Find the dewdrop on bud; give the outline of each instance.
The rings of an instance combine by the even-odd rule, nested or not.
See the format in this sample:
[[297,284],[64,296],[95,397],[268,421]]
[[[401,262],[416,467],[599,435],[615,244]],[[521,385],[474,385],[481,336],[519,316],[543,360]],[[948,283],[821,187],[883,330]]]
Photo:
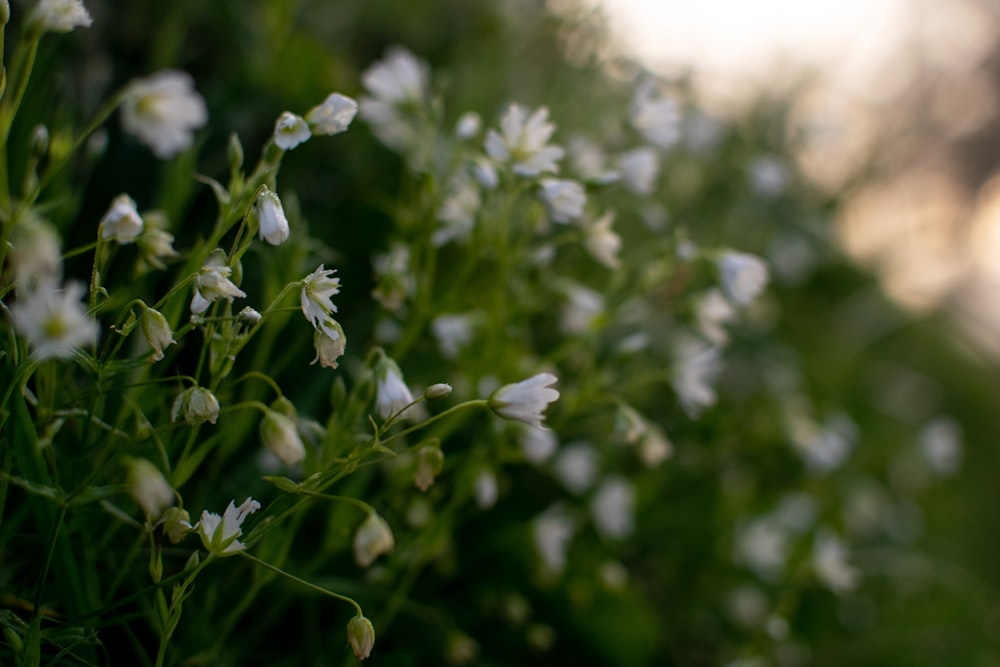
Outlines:
[[451,394],[452,390],[452,386],[445,383],[437,383],[427,388],[424,393],[424,397],[429,400],[433,400],[445,397]]
[[164,357],[164,349],[175,342],[170,328],[164,316],[157,310],[150,308],[146,308],[142,316],[141,323],[142,332],[153,351],[152,361],[161,361]]
[[375,640],[375,635],[373,626],[370,620],[363,616],[357,615],[351,619],[347,625],[347,634],[350,645],[355,656],[359,660],[363,660],[369,657],[373,648]]
[[171,418],[175,422],[182,417],[187,424],[196,425],[207,421],[213,424],[217,421],[220,411],[220,406],[216,397],[208,390],[201,387],[191,387],[177,396],[172,407]]
[[148,518],[154,519],[173,504],[175,498],[173,490],[159,469],[148,460],[135,458],[128,458],[125,463],[127,470],[127,477],[126,482],[129,492]]
[[367,568],[381,555],[391,552],[394,547],[394,538],[391,529],[386,521],[379,515],[372,511],[366,518],[359,527],[355,535],[353,547],[355,561],[361,567]]

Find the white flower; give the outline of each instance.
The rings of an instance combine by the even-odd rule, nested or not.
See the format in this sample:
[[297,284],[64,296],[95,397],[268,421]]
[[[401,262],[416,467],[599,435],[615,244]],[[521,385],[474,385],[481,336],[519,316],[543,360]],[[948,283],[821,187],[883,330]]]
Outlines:
[[10,307],[14,327],[28,342],[32,349],[32,358],[39,360],[54,358],[69,358],[77,348],[96,344],[98,336],[98,323],[88,315],[81,302],[84,292],[84,287],[76,283],[70,283],[60,289],[52,281],[43,281],[40,285],[22,293],[19,288],[17,302]]
[[648,147],[640,147],[625,152],[618,156],[617,164],[622,176],[622,181],[628,190],[637,195],[649,195],[653,193],[660,166],[658,154],[655,149]]
[[617,476],[608,476],[600,485],[591,500],[590,507],[596,529],[601,536],[607,539],[622,539],[631,535],[634,530],[634,516],[635,494],[633,486],[624,478]]
[[375,634],[373,626],[370,620],[365,617],[360,615],[355,615],[349,622],[347,626],[347,632],[349,643],[357,660],[363,660],[369,657],[373,648],[375,640]]
[[260,424],[260,436],[266,448],[270,451],[285,465],[293,465],[302,461],[306,454],[305,448],[297,432],[295,422],[289,417],[279,412],[269,409]]
[[673,98],[664,95],[651,80],[646,80],[637,87],[630,111],[630,123],[650,143],[662,149],[670,148],[680,137],[681,114],[677,103]]
[[477,216],[482,206],[482,198],[478,190],[467,175],[463,172],[460,176],[452,180],[446,196],[437,211],[437,219],[444,224],[432,234],[432,241],[435,246],[441,246],[453,240],[466,240],[471,233]]
[[429,84],[429,69],[426,63],[418,59],[413,53],[401,47],[394,47],[389,50],[384,58],[372,65],[362,73],[362,83],[369,93],[382,102],[397,104],[422,101],[425,97]]
[[730,301],[739,306],[747,306],[761,293],[766,286],[769,275],[766,263],[759,256],[730,250],[722,252],[717,259],[717,264],[721,277],[721,287]]
[[707,340],[716,345],[724,345],[728,340],[728,334],[723,325],[731,321],[736,316],[736,311],[719,290],[713,288],[702,293],[696,297],[694,308],[698,330],[705,336]]
[[660,428],[654,425],[650,425],[639,445],[639,457],[643,464],[649,468],[654,468],[658,466],[673,455],[673,445]]
[[843,541],[835,534],[827,529],[823,529],[816,535],[812,557],[812,565],[819,579],[835,593],[849,592],[857,587],[860,572],[848,563],[848,551]]
[[565,446],[554,461],[553,468],[556,477],[568,490],[575,494],[582,494],[592,486],[596,479],[599,469],[598,453],[593,446],[585,442],[579,442]]
[[62,265],[61,240],[55,229],[47,222],[33,215],[27,215],[14,226],[11,242],[11,260],[13,267],[14,282],[19,291],[28,291],[44,283],[54,284],[60,282],[62,277]]
[[543,412],[549,404],[557,400],[560,394],[558,390],[550,387],[557,382],[557,377],[550,373],[541,373],[519,382],[502,386],[491,394],[488,400],[489,407],[502,418],[520,421],[541,429],[543,418]]
[[455,136],[461,140],[472,140],[481,130],[482,120],[479,114],[473,111],[468,111],[461,115],[456,124],[455,131]]
[[490,469],[483,469],[477,475],[475,479],[475,492],[476,502],[479,508],[484,510],[492,508],[495,504],[497,500],[499,491],[497,479],[495,473]]
[[105,240],[112,239],[121,244],[131,243],[143,232],[144,224],[137,210],[136,204],[133,199],[126,194],[119,194],[112,202],[111,206],[102,219],[100,225],[102,238]]
[[218,400],[210,390],[195,386],[184,391],[176,397],[171,410],[171,418],[174,423],[182,416],[185,422],[191,425],[201,424],[206,421],[215,424],[220,413],[220,406]]
[[122,123],[124,129],[149,146],[159,158],[166,159],[188,148],[192,144],[194,130],[206,124],[208,116],[204,99],[195,91],[192,78],[187,73],[171,70],[164,70],[147,78],[135,80],[128,85],[122,105]]
[[566,179],[544,178],[540,180],[539,196],[553,221],[559,223],[567,223],[581,216],[587,199],[584,187],[578,182]]
[[309,139],[312,135],[308,124],[303,118],[286,110],[277,118],[273,136],[274,144],[284,150],[289,150],[294,148]]
[[148,518],[155,519],[166,509],[172,505],[175,499],[174,493],[172,488],[158,468],[148,460],[128,457],[125,462],[127,469],[126,484],[132,496]]
[[417,452],[417,467],[414,477],[414,482],[416,487],[423,492],[426,492],[434,483],[436,476],[440,473],[443,468],[444,462],[444,455],[439,446],[423,446]]
[[92,23],[92,19],[84,5],[80,0],[40,0],[31,12],[28,18],[29,24],[37,25],[44,31],[67,33],[78,27],[89,27]]
[[765,197],[771,197],[779,195],[787,189],[790,179],[789,171],[785,162],[776,156],[765,155],[755,158],[750,165],[749,178],[752,189],[758,194]]
[[361,567],[367,568],[381,555],[392,552],[394,545],[394,538],[390,526],[380,515],[373,512],[367,515],[355,534],[353,545],[354,561]]
[[229,278],[233,269],[227,265],[226,257],[224,251],[216,250],[202,267],[197,275],[195,292],[191,305],[192,312],[199,315],[205,312],[211,303],[218,299],[223,298],[231,302],[236,297],[242,298],[246,297],[246,293],[239,289]]
[[476,323],[478,319],[474,312],[464,314],[452,314],[440,315],[431,322],[431,331],[443,356],[448,359],[453,360],[457,358],[463,348],[469,344],[474,336]]
[[501,120],[501,134],[490,128],[487,134],[484,146],[489,156],[495,161],[510,164],[514,173],[522,176],[533,177],[545,172],[554,173],[558,171],[556,162],[563,157],[564,151],[560,146],[547,144],[555,128],[548,120],[548,109],[542,106],[529,116],[526,109],[516,104],[511,103]]
[[606,168],[607,157],[603,149],[595,142],[585,137],[577,136],[570,140],[568,147],[568,156],[575,174],[579,176],[583,181],[600,185],[605,185],[617,181],[620,175],[617,170]]
[[740,526],[736,531],[734,545],[734,559],[767,580],[773,580],[783,568],[787,560],[789,548],[789,534],[786,528],[770,517],[764,516]]
[[585,225],[583,243],[585,248],[598,262],[611,269],[617,269],[620,265],[618,254],[622,245],[621,237],[612,228],[615,218],[615,211],[608,211],[598,219]]
[[518,438],[520,448],[525,460],[535,465],[543,464],[553,456],[558,448],[559,443],[553,431],[546,429],[528,428],[519,429]]
[[696,418],[702,410],[715,404],[716,394],[712,384],[721,369],[720,352],[718,348],[695,340],[686,339],[677,344],[674,354],[674,365],[672,383],[682,407],[690,417]]
[[152,308],[146,308],[141,318],[140,325],[143,334],[153,351],[152,360],[159,361],[164,358],[164,349],[174,343],[173,334],[164,316],[158,311]]
[[560,313],[560,330],[565,334],[570,336],[579,335],[595,329],[605,311],[604,297],[599,293],[583,286],[571,283],[567,283],[563,289],[567,299]]
[[327,318],[320,329],[314,330],[314,347],[317,355],[311,363],[320,362],[321,367],[338,368],[338,358],[344,354],[346,345],[346,337],[340,324],[331,318]]
[[245,306],[238,314],[240,320],[251,325],[257,324],[262,318],[261,313],[255,309],[249,306]]
[[166,266],[163,260],[167,258],[172,258],[178,256],[177,251],[173,248],[174,236],[166,230],[153,226],[158,217],[148,213],[144,222],[144,232],[135,240],[138,248],[140,266],[144,269],[151,267],[161,270],[165,270]]
[[233,555],[245,549],[245,545],[238,540],[242,533],[241,527],[247,517],[260,509],[260,503],[249,497],[237,508],[232,500],[221,517],[217,514],[204,511],[197,526],[204,547],[213,555],[220,557]]
[[941,475],[950,475],[956,473],[961,466],[963,456],[961,428],[957,422],[950,418],[944,417],[938,417],[926,425],[921,431],[919,437],[919,448],[921,453],[934,472]]
[[335,269],[326,270],[322,264],[302,281],[301,295],[300,299],[302,311],[307,320],[311,322],[316,330],[325,332],[329,337],[334,338],[333,334],[327,330],[328,322],[331,318],[331,314],[337,312],[337,307],[331,302],[331,297],[339,293],[340,283],[339,278],[331,277]]
[[414,401],[412,394],[402,378],[402,374],[397,364],[387,357],[382,357],[375,368],[377,383],[375,408],[376,412],[382,419],[386,419],[391,415],[395,414]]
[[315,107],[308,112],[305,118],[311,129],[312,135],[334,135],[345,131],[354,119],[358,109],[358,103],[351,98],[338,93],[331,93],[321,105]]
[[255,205],[259,227],[259,237],[275,247],[284,242],[289,236],[289,225],[278,196],[269,189],[265,187],[257,198]]
[[575,530],[574,522],[563,505],[553,505],[533,520],[531,528],[536,548],[542,560],[543,565],[546,571],[551,574],[558,574],[562,572],[566,565],[569,542]]

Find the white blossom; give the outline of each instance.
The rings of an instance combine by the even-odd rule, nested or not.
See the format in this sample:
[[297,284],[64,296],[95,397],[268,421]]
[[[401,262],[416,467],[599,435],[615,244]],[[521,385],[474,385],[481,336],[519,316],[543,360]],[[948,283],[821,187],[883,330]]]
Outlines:
[[198,315],[205,312],[210,304],[219,298],[223,298],[231,302],[235,298],[245,298],[247,294],[238,288],[229,278],[232,273],[232,268],[228,266],[224,252],[216,250],[202,267],[197,275],[195,292],[191,305],[192,312]]
[[532,521],[531,529],[536,548],[541,558],[543,566],[548,573],[556,575],[562,572],[565,568],[569,543],[575,530],[575,524],[563,505],[553,505]]
[[338,93],[331,93],[322,103],[309,111],[306,115],[305,119],[309,126],[313,135],[335,135],[345,131],[350,125],[358,111],[358,103],[351,98]]
[[112,239],[121,244],[131,243],[137,239],[144,229],[144,223],[137,210],[136,204],[132,198],[126,194],[120,194],[113,200],[109,209],[105,214],[100,223],[101,235],[104,240]]
[[699,330],[708,341],[716,345],[724,345],[728,340],[728,334],[724,326],[735,317],[736,311],[730,302],[725,298],[720,290],[713,288],[698,295],[695,299],[694,309],[696,322]]
[[631,483],[619,476],[609,476],[601,482],[591,500],[590,507],[595,527],[600,535],[607,539],[622,539],[631,535],[634,530],[635,517],[634,516],[635,492]]
[[559,223],[567,223],[580,217],[582,213],[587,200],[586,191],[580,183],[566,179],[544,178],[539,181],[540,187],[539,196],[553,221]]
[[262,420],[260,426],[260,435],[265,447],[279,459],[284,465],[293,465],[302,461],[306,455],[304,444],[298,434],[294,420],[282,413],[269,409]]
[[519,430],[518,437],[520,448],[525,460],[534,465],[540,465],[552,458],[558,448],[558,439],[552,430],[526,427]]
[[346,345],[346,337],[340,324],[331,318],[326,318],[322,326],[314,331],[314,347],[316,351],[316,356],[310,364],[320,363],[321,367],[338,368],[338,358],[344,354]]
[[553,463],[553,468],[556,478],[571,492],[578,495],[587,491],[595,483],[599,470],[599,464],[598,453],[591,444],[584,442],[578,442],[563,447]]
[[315,271],[302,280],[300,301],[303,314],[312,324],[316,330],[326,333],[329,337],[334,338],[333,332],[327,330],[331,319],[331,314],[337,312],[337,307],[332,303],[331,298],[339,293],[340,283],[339,278],[333,277],[334,269],[327,269],[321,264]]
[[628,190],[637,195],[645,196],[653,194],[660,167],[659,157],[655,149],[643,146],[624,152],[618,156],[617,165],[620,172],[622,182]]
[[210,390],[195,386],[184,391],[176,397],[171,410],[171,419],[175,422],[183,416],[184,421],[189,424],[194,425],[207,421],[213,424],[217,421],[220,411],[220,406],[217,399]]
[[167,267],[163,260],[169,258],[177,257],[179,253],[173,248],[174,236],[157,225],[162,216],[153,211],[147,214],[144,220],[144,232],[135,240],[138,248],[140,266],[144,269],[150,267],[163,270]]
[[381,61],[377,61],[362,73],[362,83],[370,95],[360,98],[360,115],[369,125],[380,141],[394,150],[405,151],[416,147],[420,140],[420,134],[412,113],[427,102],[430,74],[428,65],[403,48],[393,47]]
[[460,241],[466,241],[471,234],[477,216],[482,206],[482,198],[478,190],[467,175],[463,172],[461,176],[453,179],[446,195],[441,205],[437,211],[437,219],[444,224],[432,234],[432,241],[435,246],[441,246],[453,240]]
[[642,137],[655,146],[665,150],[674,145],[680,137],[681,114],[676,100],[662,93],[653,81],[647,79],[637,87],[630,110],[630,121],[633,127]]
[[239,507],[235,507],[234,500],[230,502],[222,516],[207,511],[203,511],[197,527],[204,547],[213,555],[219,557],[230,556],[244,550],[246,546],[238,540],[242,533],[242,525],[248,516],[260,509],[260,503],[248,497]]
[[92,23],[92,19],[81,0],[40,0],[29,15],[27,23],[38,26],[44,31],[67,33],[78,27],[89,27]]
[[705,409],[715,404],[717,399],[715,390],[712,385],[721,368],[720,350],[716,347],[691,339],[684,339],[676,345],[674,356],[674,365],[672,377],[672,383],[682,407],[690,417],[695,418]]
[[450,314],[440,315],[431,322],[431,332],[434,337],[443,356],[448,359],[453,360],[457,358],[460,353],[472,340],[475,332],[475,328],[478,317],[473,312],[464,314]]
[[482,124],[482,120],[479,114],[473,111],[469,111],[462,114],[456,123],[455,130],[456,137],[462,140],[470,140],[474,138],[479,134]]
[[377,383],[375,408],[376,412],[382,419],[386,419],[391,415],[395,414],[414,401],[413,396],[403,380],[401,372],[396,362],[384,356],[378,363],[375,370]]
[[61,239],[51,224],[33,215],[27,215],[15,225],[12,233],[10,258],[13,266],[13,276],[19,292],[31,290],[44,283],[55,284],[60,282],[62,277],[62,264]]
[[155,519],[175,501],[175,496],[172,488],[158,468],[148,460],[139,458],[127,458],[125,462],[127,470],[126,484],[132,496],[148,518]]
[[83,285],[70,283],[59,289],[53,281],[44,281],[26,291],[18,290],[18,299],[10,308],[14,327],[30,344],[33,359],[40,360],[52,358],[69,358],[75,350],[83,346],[96,344],[98,336],[98,324],[87,312],[81,302],[84,292]]
[[164,70],[143,79],[136,79],[128,85],[122,105],[122,124],[124,129],[150,147],[159,158],[166,159],[190,147],[193,140],[193,131],[205,125],[208,115],[204,100],[194,89],[194,82],[188,74],[173,70]]
[[567,283],[562,287],[567,299],[561,310],[559,323],[561,332],[569,336],[579,335],[595,329],[605,311],[605,304],[603,296],[599,293],[589,288],[573,283]]
[[547,406],[559,398],[559,391],[550,387],[557,382],[557,377],[550,373],[541,373],[519,382],[502,386],[491,394],[488,400],[489,407],[502,418],[520,421],[539,428],[542,428],[543,413]]
[[790,179],[789,169],[785,162],[776,156],[764,155],[753,159],[749,168],[749,178],[752,189],[758,194],[765,197],[773,197],[781,194],[787,189]]
[[259,227],[259,237],[274,246],[281,245],[288,237],[290,232],[289,225],[279,198],[275,193],[265,187],[256,199],[255,206]]
[[957,472],[961,466],[963,455],[961,438],[962,438],[961,428],[957,422],[947,417],[938,417],[930,422],[920,431],[918,443],[920,452],[935,473],[942,475],[951,475]]
[[834,533],[827,529],[819,531],[815,539],[812,555],[812,565],[816,574],[823,583],[833,591],[837,593],[849,592],[857,587],[860,576],[860,572],[848,563],[848,550],[843,541]]
[[721,252],[716,261],[721,277],[721,287],[730,301],[739,306],[747,306],[763,291],[767,284],[769,275],[767,265],[760,257],[747,253],[729,250]]
[[615,218],[615,211],[607,211],[604,215],[590,223],[584,225],[584,238],[583,243],[586,250],[599,262],[608,268],[613,270],[619,268],[620,262],[618,257],[622,244],[621,238],[612,228]]
[[618,170],[607,167],[607,156],[601,146],[586,137],[578,136],[570,140],[568,147],[568,157],[574,173],[584,182],[603,185],[615,182],[620,178]]
[[302,117],[290,112],[285,111],[276,119],[273,137],[274,144],[284,150],[291,150],[309,139],[312,135],[308,124]]
[[533,177],[543,173],[556,173],[558,169],[556,162],[563,157],[564,151],[561,147],[547,143],[556,127],[548,121],[548,108],[541,107],[529,115],[525,108],[516,104],[511,104],[501,119],[501,132],[490,129],[487,134],[484,146],[488,155],[497,162],[510,164],[513,172],[522,176]]
[[356,531],[353,543],[353,550],[355,562],[361,567],[367,568],[381,555],[392,552],[394,545],[394,538],[391,529],[386,521],[378,514],[370,512]]
[[173,338],[173,333],[163,314],[152,308],[146,308],[141,316],[140,327],[145,338],[153,351],[152,361],[161,361],[164,357],[164,349],[175,342]]
[[475,494],[476,502],[479,508],[484,510],[492,508],[496,503],[499,492],[498,482],[495,474],[492,469],[485,468],[477,474],[475,481]]

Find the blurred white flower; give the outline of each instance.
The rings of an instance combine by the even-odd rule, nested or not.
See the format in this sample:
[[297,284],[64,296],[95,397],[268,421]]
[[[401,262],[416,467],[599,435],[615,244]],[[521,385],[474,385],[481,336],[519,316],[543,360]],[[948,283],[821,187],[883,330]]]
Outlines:
[[338,93],[331,93],[322,103],[309,111],[306,115],[305,119],[309,126],[313,135],[335,135],[345,131],[350,125],[358,111],[358,103],[351,98]]
[[453,360],[457,358],[463,348],[467,346],[474,336],[476,323],[479,319],[475,313],[467,313],[465,314],[450,314],[440,315],[431,322],[431,331],[443,356],[448,359]]
[[567,299],[560,312],[559,324],[561,332],[569,336],[581,335],[595,329],[605,311],[605,304],[603,296],[599,293],[581,285],[568,282],[561,287]]
[[265,186],[255,201],[255,206],[259,228],[259,237],[274,246],[281,245],[288,237],[290,232],[289,225],[280,200],[277,195]]
[[499,491],[497,479],[493,470],[485,468],[477,474],[475,481],[475,494],[476,502],[479,508],[485,510],[492,508],[495,505],[498,498]]
[[607,539],[622,539],[631,535],[634,530],[634,516],[635,492],[632,484],[622,477],[618,476],[609,476],[602,481],[591,500],[590,507],[595,527],[600,535]]
[[724,326],[735,317],[736,311],[719,289],[713,288],[701,293],[695,297],[694,311],[698,329],[708,341],[715,345],[725,345],[728,340],[728,334]]
[[26,215],[14,226],[11,241],[11,260],[14,280],[19,292],[27,292],[44,283],[55,284],[60,282],[62,277],[62,264],[61,239],[52,225],[33,215]]
[[376,365],[375,371],[377,386],[376,392],[375,411],[383,420],[398,412],[414,401],[412,394],[403,380],[401,371],[395,361],[383,356]]
[[580,217],[582,213],[587,200],[586,191],[580,183],[566,179],[544,178],[539,181],[540,188],[539,196],[546,208],[552,221],[559,223],[567,223]]
[[146,308],[141,316],[140,325],[143,334],[153,352],[152,361],[161,361],[164,357],[164,349],[175,342],[173,338],[173,333],[163,314],[152,308]]
[[747,253],[728,250],[721,252],[716,261],[721,277],[721,286],[724,292],[731,302],[739,306],[748,306],[763,291],[767,284],[769,275],[767,265],[760,257]]
[[553,505],[533,520],[531,528],[536,548],[541,558],[544,569],[550,574],[556,575],[562,572],[565,568],[569,543],[575,530],[575,524],[563,505]]
[[558,171],[556,162],[563,157],[564,151],[561,147],[547,143],[556,127],[548,121],[548,108],[540,107],[529,116],[525,108],[516,104],[511,104],[501,119],[501,132],[490,129],[487,134],[484,146],[488,155],[497,162],[510,164],[513,172],[522,176],[533,177],[543,173],[554,173]]
[[314,331],[314,347],[316,351],[316,356],[310,364],[315,364],[318,360],[321,366],[336,369],[338,365],[338,359],[344,354],[346,346],[346,337],[339,322],[331,318],[326,318],[321,328]]
[[159,270],[163,270],[167,267],[163,260],[179,256],[177,252],[173,247],[174,236],[165,229],[167,222],[165,215],[159,211],[147,212],[144,219],[143,232],[136,240],[139,256],[139,266],[143,271],[151,267]]
[[464,172],[460,177],[453,179],[446,195],[441,205],[437,211],[437,219],[444,225],[433,232],[432,239],[433,244],[440,247],[451,241],[466,241],[471,234],[477,216],[482,206],[482,199],[479,191]]
[[502,386],[491,394],[488,400],[489,407],[502,418],[520,421],[542,429],[543,413],[548,405],[559,398],[559,391],[550,387],[557,382],[557,377],[549,373],[541,373],[519,382]]
[[312,136],[308,123],[301,116],[285,111],[276,119],[273,137],[274,144],[284,150],[289,150],[294,148],[306,141]]
[[599,462],[597,450],[590,444],[585,442],[578,442],[566,446],[561,449],[553,464],[553,471],[558,480],[571,492],[578,495],[588,490],[595,483],[599,470]]
[[525,460],[531,464],[540,465],[552,458],[558,448],[558,441],[553,431],[546,429],[539,429],[527,427],[519,429],[518,436],[518,442]]
[[615,212],[609,210],[599,218],[584,225],[584,238],[583,243],[586,250],[599,262],[610,269],[617,269],[621,265],[618,256],[623,242],[620,237],[612,228],[615,218]]
[[286,466],[293,465],[302,461],[306,455],[304,444],[298,434],[295,421],[282,413],[269,409],[260,423],[260,435],[265,447],[277,457]]
[[194,89],[193,79],[183,71],[165,70],[143,79],[134,80],[127,86],[122,104],[122,124],[124,129],[150,147],[160,159],[169,158],[190,147],[193,140],[193,131],[205,125],[209,116],[204,100]]
[[777,196],[787,189],[790,179],[789,168],[783,160],[775,156],[767,155],[755,158],[750,165],[749,178],[752,189],[758,194],[767,197]]
[[738,527],[735,534],[734,559],[768,581],[774,580],[784,568],[789,553],[789,536],[786,530],[769,517],[761,517]]
[[620,154],[617,159],[617,165],[621,175],[622,182],[628,190],[637,195],[644,196],[653,194],[660,167],[659,157],[655,149],[648,147],[639,147]]
[[27,340],[32,350],[32,357],[37,360],[53,358],[69,358],[77,348],[96,344],[99,330],[97,322],[87,313],[81,301],[85,291],[82,285],[71,282],[60,289],[51,281],[44,281],[26,291],[18,290],[18,300],[9,308],[15,330]]
[[815,539],[812,555],[812,566],[820,580],[833,591],[837,593],[849,592],[857,587],[860,576],[860,572],[848,563],[848,550],[841,538],[827,528],[819,532]]
[[361,567],[367,568],[381,555],[389,553],[394,549],[394,536],[388,523],[378,514],[370,512],[355,533],[353,544],[354,561]]
[[335,331],[329,331],[331,315],[337,311],[337,307],[332,303],[331,298],[339,293],[340,283],[339,278],[331,277],[335,269],[325,269],[322,263],[316,270],[303,279],[300,297],[301,309],[306,319],[310,321],[316,330],[327,334],[329,338],[334,338]]
[[406,298],[415,291],[415,278],[410,271],[410,265],[411,253],[409,245],[399,242],[394,242],[390,247],[387,252],[375,254],[372,258],[372,263],[377,283],[371,295],[386,309],[392,311],[401,308]]
[[662,93],[653,81],[647,79],[637,86],[630,110],[630,121],[634,129],[650,143],[662,149],[667,149],[674,145],[680,137],[681,116],[679,106],[675,99]]
[[673,445],[660,428],[654,425],[649,425],[646,432],[640,441],[638,451],[640,459],[645,466],[649,468],[655,468],[672,456],[674,451]]
[[187,424],[194,425],[200,424],[206,421],[215,424],[220,413],[220,405],[213,393],[207,389],[196,386],[184,391],[177,396],[172,406],[171,415],[172,422],[176,422],[182,417]]
[[921,453],[934,472],[940,475],[951,475],[957,472],[961,466],[963,457],[961,428],[955,420],[947,417],[938,417],[927,424],[921,431],[919,437],[919,448]]
[[482,124],[482,120],[479,114],[474,111],[469,111],[462,114],[456,123],[455,132],[457,138],[467,141],[473,139],[479,134]]
[[100,221],[101,235],[104,240],[112,239],[120,244],[128,244],[135,240],[143,232],[144,224],[137,210],[136,204],[132,198],[126,194],[120,194],[113,200],[109,209]]
[[40,0],[29,15],[27,20],[30,25],[36,25],[43,31],[67,33],[78,27],[89,27],[92,23],[92,19],[81,0]]
[[717,399],[715,390],[712,385],[721,368],[720,349],[693,339],[684,338],[676,344],[673,357],[674,363],[672,378],[672,383],[682,407],[691,418],[696,418],[704,409],[713,406]]
[[248,497],[239,507],[235,506],[234,501],[230,501],[222,517],[217,514],[204,511],[197,526],[203,545],[212,555],[219,557],[230,556],[244,550],[246,546],[237,539],[243,534],[241,529],[246,517],[260,509],[260,503]]
[[845,415],[834,415],[821,425],[816,423],[806,415],[794,415],[790,416],[794,443],[800,452],[808,470],[819,473],[827,473],[837,469],[844,463],[854,447],[857,437],[857,426]]
[[143,511],[144,515],[151,519],[156,519],[162,512],[173,504],[176,499],[172,488],[158,468],[152,463],[146,459],[126,457],[125,464],[127,469],[126,478],[126,484],[130,494]]
[[578,176],[582,181],[599,185],[604,185],[618,181],[620,175],[618,171],[607,166],[607,157],[602,147],[595,142],[585,137],[577,136],[570,140],[567,148],[569,160],[574,174]]
[[469,172],[477,183],[486,190],[493,190],[499,185],[499,176],[495,166],[489,159],[484,156],[478,156],[471,161],[469,165]]
[[245,298],[247,294],[238,288],[229,278],[232,273],[232,268],[228,266],[225,253],[217,249],[210,257],[197,274],[195,292],[191,305],[191,311],[195,314],[199,315],[205,312],[210,304],[219,298],[223,298],[231,302],[235,298]]
[[384,58],[372,65],[362,73],[362,83],[370,95],[360,98],[360,115],[369,125],[381,142],[399,152],[415,147],[420,138],[417,127],[412,116],[413,112],[427,102],[430,74],[428,65],[403,48],[395,47],[390,49]]

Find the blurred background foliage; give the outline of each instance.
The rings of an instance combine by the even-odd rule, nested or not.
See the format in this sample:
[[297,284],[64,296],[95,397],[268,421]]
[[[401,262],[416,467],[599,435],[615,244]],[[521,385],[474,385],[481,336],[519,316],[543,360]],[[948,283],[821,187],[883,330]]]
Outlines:
[[[684,416],[666,391],[651,392],[636,408],[663,425],[677,454],[658,470],[635,469],[637,529],[615,556],[628,575],[625,589],[610,587],[602,573],[610,556],[597,538],[572,551],[567,570],[557,581],[538,579],[528,524],[560,490],[552,479],[523,464],[504,469],[502,502],[486,513],[472,507],[470,493],[448,493],[452,526],[399,539],[398,549],[437,555],[405,572],[391,561],[363,579],[346,555],[330,560],[331,544],[348,544],[356,517],[349,511],[306,517],[293,545],[263,544],[261,558],[287,562],[289,569],[357,598],[377,624],[373,665],[471,664],[680,665],[891,665],[1000,665],[1000,567],[997,555],[998,388],[995,362],[959,344],[946,320],[933,314],[915,317],[895,305],[835,247],[830,221],[842,194],[819,191],[793,173],[789,188],[763,198],[748,185],[748,166],[761,155],[793,156],[799,138],[787,118],[788,100],[763,99],[743,116],[724,119],[715,151],[705,155],[682,143],[665,160],[658,198],[673,228],[682,227],[698,244],[731,246],[768,257],[774,270],[768,298],[750,324],[734,334],[719,405],[696,421]],[[55,83],[51,98],[32,95],[13,133],[25,138],[39,117],[54,131],[87,118],[106,94],[133,78],[166,67],[190,71],[212,114],[201,148],[179,159],[196,160],[199,173],[222,178],[230,132],[238,133],[252,162],[282,110],[304,111],[335,90],[357,97],[361,72],[393,45],[403,45],[430,62],[449,128],[461,112],[476,108],[492,126],[507,102],[549,106],[562,143],[576,131],[601,133],[627,108],[638,65],[608,57],[599,16],[549,15],[543,2],[527,0],[325,0],[87,1],[95,25],[42,46],[35,82]],[[280,193],[292,223],[332,247],[344,288],[338,300],[351,355],[358,360],[373,343],[372,255],[385,249],[399,196],[414,186],[401,161],[359,122],[335,142],[309,141],[284,160]],[[354,660],[341,645],[343,621],[330,604],[236,562],[248,572],[242,586],[269,586],[267,606],[245,609],[236,627],[219,626],[219,611],[235,606],[245,591],[229,585],[185,607],[182,641],[204,648],[224,637],[225,646],[183,664],[327,665]],[[159,162],[112,123],[91,168],[63,172],[68,185],[88,178],[83,200],[60,200],[49,214],[71,245],[85,241],[113,195],[127,191],[145,208],[166,210],[182,248],[216,215],[211,190],[185,178],[178,163]],[[734,525],[769,511],[795,491],[815,497],[823,522],[850,529],[852,503],[863,496],[886,510],[884,523],[853,532],[851,559],[863,574],[858,588],[837,595],[816,582],[804,566],[810,545],[793,545],[789,570],[774,580],[751,573],[734,561]],[[808,394],[819,415],[848,414],[856,427],[856,444],[846,464],[829,474],[812,472],[787,439],[785,403],[795,393]],[[271,372],[301,412],[324,421],[334,376],[281,353],[283,349],[309,349],[308,330],[283,332],[302,341],[276,340]],[[961,424],[965,458],[957,475],[939,480],[919,460],[919,429],[940,414]],[[662,281],[663,336],[686,305],[673,297],[692,276],[650,255],[648,280]],[[266,494],[254,461],[229,461],[217,471],[220,497]],[[734,590],[762,591],[768,612],[755,621],[732,611]],[[111,665],[120,647],[151,640],[141,629],[101,631]],[[385,514],[401,525],[413,496],[375,492]],[[808,269],[797,270],[779,247],[790,239],[809,247]],[[360,475],[352,484],[402,486],[410,482]],[[670,83],[689,111],[699,105],[679,79]],[[563,441],[589,436],[586,422],[558,433]],[[430,497],[446,487],[463,488],[447,469]],[[625,219],[618,228],[623,236],[640,221]],[[473,638],[479,651],[471,654],[462,636]],[[419,366],[419,346],[408,363]]]

